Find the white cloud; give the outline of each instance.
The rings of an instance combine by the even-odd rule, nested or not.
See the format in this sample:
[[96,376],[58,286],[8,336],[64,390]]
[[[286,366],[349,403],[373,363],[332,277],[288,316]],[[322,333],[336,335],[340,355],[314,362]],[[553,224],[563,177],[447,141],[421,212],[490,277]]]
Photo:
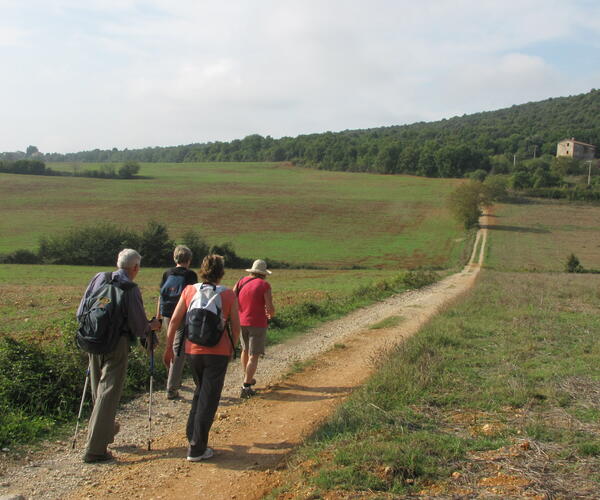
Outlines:
[[130,147],[232,139],[252,133],[283,135],[397,124],[495,108],[556,95],[586,91],[598,75],[592,67],[576,77],[565,73],[551,51],[542,54],[536,47],[581,42],[582,29],[590,36],[590,48],[600,33],[600,5],[584,0],[565,2],[554,0],[424,0],[420,2],[388,0],[306,0],[166,1],[113,0],[29,2],[23,3],[0,1],[0,8],[12,30],[0,31],[0,46],[19,44],[19,51],[0,51],[0,64],[14,69],[10,79],[0,80],[0,105],[6,118],[20,125],[0,139],[0,150],[15,149],[34,142],[43,150],[75,150],[98,147]]
[[7,26],[0,26],[0,47],[12,47],[19,46],[25,44],[30,35],[29,30]]

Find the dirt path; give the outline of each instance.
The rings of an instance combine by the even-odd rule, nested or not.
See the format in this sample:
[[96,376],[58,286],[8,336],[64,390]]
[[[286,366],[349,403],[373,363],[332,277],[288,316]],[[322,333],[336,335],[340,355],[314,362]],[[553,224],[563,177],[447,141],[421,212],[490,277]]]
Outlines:
[[[211,445],[215,450],[215,458],[204,463],[188,463],[185,459],[187,444],[184,430],[192,392],[189,388],[182,401],[167,401],[162,394],[156,396],[152,452],[147,450],[147,397],[141,397],[127,405],[118,415],[123,427],[112,448],[118,460],[113,464],[89,465],[81,463],[81,449],[72,452],[67,443],[49,443],[45,449],[28,457],[26,463],[3,464],[0,479],[0,495],[19,494],[27,498],[158,498],[249,499],[260,498],[278,484],[279,468],[284,466],[285,458],[353,389],[362,384],[374,369],[382,352],[413,334],[442,307],[450,303],[473,286],[483,257],[488,230],[482,229],[478,233],[470,263],[463,270],[427,288],[398,295],[315,329],[308,334],[285,344],[271,348],[266,358],[260,363],[258,372],[260,396],[244,402],[238,399],[241,374],[238,365],[230,368],[218,416],[211,432]],[[389,316],[400,316],[402,320],[399,325],[389,329],[368,330],[368,326]],[[290,368],[304,362],[305,369],[289,376]],[[80,435],[80,449],[86,433],[84,428]]]

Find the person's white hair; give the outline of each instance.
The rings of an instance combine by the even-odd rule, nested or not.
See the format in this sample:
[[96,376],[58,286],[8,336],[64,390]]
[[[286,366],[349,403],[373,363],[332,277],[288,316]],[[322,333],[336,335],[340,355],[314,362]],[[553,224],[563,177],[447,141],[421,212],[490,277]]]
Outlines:
[[130,249],[124,249],[118,254],[117,265],[118,269],[129,269],[140,263],[142,258],[140,254],[136,250]]

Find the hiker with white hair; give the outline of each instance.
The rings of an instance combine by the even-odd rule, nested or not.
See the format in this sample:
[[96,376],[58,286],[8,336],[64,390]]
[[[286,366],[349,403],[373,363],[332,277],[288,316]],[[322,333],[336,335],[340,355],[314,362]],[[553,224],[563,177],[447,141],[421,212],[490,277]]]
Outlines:
[[242,398],[248,398],[257,394],[252,386],[256,384],[255,374],[260,356],[265,354],[265,350],[268,322],[275,314],[272,296],[271,286],[266,280],[267,276],[272,273],[267,268],[266,261],[258,259],[254,261],[252,268],[245,270],[250,274],[238,281],[233,289],[238,298],[241,333],[241,344],[242,348],[241,357],[242,370],[244,375],[240,396]]
[[126,376],[130,346],[139,338],[143,341],[150,340],[150,345],[156,345],[157,341],[155,331],[160,329],[160,321],[155,318],[151,320],[147,319],[140,290],[133,281],[140,271],[141,255],[133,249],[124,249],[118,255],[116,272],[98,272],[90,282],[84,294],[77,311],[79,325],[77,340],[80,347],[88,353],[92,398],[94,404],[88,427],[88,434],[85,453],[83,459],[87,463],[105,462],[114,458],[107,448],[119,431],[119,424],[115,420],[117,410]]

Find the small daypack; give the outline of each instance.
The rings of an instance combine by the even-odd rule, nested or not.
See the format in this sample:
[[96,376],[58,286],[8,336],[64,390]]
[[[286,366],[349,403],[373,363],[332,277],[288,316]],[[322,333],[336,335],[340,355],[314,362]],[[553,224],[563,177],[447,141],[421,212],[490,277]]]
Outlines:
[[160,290],[160,313],[162,316],[171,317],[183,291],[186,285],[185,282],[185,275],[177,273],[178,274],[171,274],[168,276]]
[[123,304],[124,293],[138,286],[134,283],[113,281],[111,271],[105,274],[105,282],[85,300],[81,313],[77,318],[79,324],[76,336],[77,345],[86,352],[93,354],[105,354],[114,351],[122,334],[127,331],[127,320]]
[[196,293],[189,305],[186,317],[186,331],[187,339],[194,343],[202,346],[211,347],[215,346],[220,340],[225,328],[225,324],[221,316],[222,304],[220,293],[226,289],[224,287],[220,287],[210,284],[204,283],[202,284],[195,284]]

